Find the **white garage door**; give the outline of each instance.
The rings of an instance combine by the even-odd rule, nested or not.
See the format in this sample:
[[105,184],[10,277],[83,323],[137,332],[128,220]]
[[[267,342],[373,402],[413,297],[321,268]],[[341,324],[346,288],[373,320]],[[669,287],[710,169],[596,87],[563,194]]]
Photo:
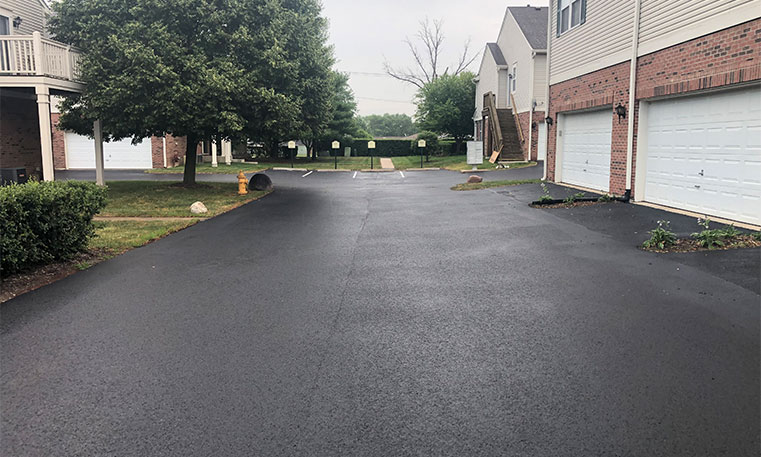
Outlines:
[[[130,138],[116,142],[104,142],[104,167],[112,169],[147,169],[152,167],[151,142],[149,138],[136,145],[132,145]],[[68,131],[65,135],[68,168],[95,168],[94,140]]]
[[612,110],[604,110],[564,115],[562,138],[563,149],[562,153],[561,178],[563,182],[606,192],[609,191],[609,185],[611,161]]
[[645,201],[754,224],[761,224],[761,87],[743,89],[660,101],[650,104],[647,117],[647,149]]

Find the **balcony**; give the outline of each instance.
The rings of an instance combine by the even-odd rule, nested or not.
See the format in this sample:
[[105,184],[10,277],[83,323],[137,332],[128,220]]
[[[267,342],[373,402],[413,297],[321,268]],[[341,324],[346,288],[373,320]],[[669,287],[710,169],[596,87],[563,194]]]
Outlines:
[[31,35],[0,35],[0,79],[4,80],[6,86],[9,80],[3,77],[13,76],[28,77],[44,77],[76,83],[80,82],[79,75],[81,53],[70,46],[51,40],[43,38],[39,32],[35,32]]

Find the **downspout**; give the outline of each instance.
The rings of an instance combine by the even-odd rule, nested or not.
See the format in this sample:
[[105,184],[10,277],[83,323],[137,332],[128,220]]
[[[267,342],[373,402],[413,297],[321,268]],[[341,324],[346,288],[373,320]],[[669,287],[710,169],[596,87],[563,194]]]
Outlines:
[[[554,0],[550,2],[548,9],[546,53],[546,76],[545,99],[545,117],[549,117],[551,113],[550,110],[550,79],[551,45],[552,29],[553,5],[557,4]],[[542,180],[545,181],[548,179],[548,154],[546,154],[543,164],[543,175]],[[549,148],[549,132],[550,126],[546,125],[545,134],[548,136],[547,141],[547,148]]]
[[530,84],[529,93],[529,104],[530,108],[529,113],[528,129],[529,135],[528,134],[527,155],[527,162],[531,162],[532,149],[532,145],[533,131],[532,127],[533,121],[533,116],[535,108],[534,87],[533,81],[535,77],[534,72],[534,61],[536,54],[536,52],[532,50],[531,57],[531,67],[529,71],[530,76],[529,80]]
[[641,4],[641,0],[635,0],[635,7],[632,40],[632,53],[630,66],[629,103],[628,101],[629,110],[627,140],[626,185],[625,197],[627,201],[632,197],[633,152],[634,123],[635,119],[636,87],[638,52],[639,30]]

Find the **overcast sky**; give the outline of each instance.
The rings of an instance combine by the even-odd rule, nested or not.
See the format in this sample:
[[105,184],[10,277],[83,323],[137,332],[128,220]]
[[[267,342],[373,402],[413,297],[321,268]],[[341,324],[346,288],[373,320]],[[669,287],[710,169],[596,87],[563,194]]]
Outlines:
[[[382,75],[384,58],[396,67],[413,65],[412,59],[403,41],[408,34],[411,38],[417,31],[419,21],[427,17],[431,19],[443,19],[446,40],[444,44],[444,66],[455,65],[464,43],[471,38],[471,52],[477,52],[479,56],[470,67],[473,72],[477,72],[485,43],[495,41],[507,6],[526,6],[529,1],[503,0],[479,0],[473,1],[435,0],[323,0],[324,14],[330,21],[330,41],[334,43],[338,70],[350,73],[350,84],[355,94],[360,114],[404,113],[412,115],[415,110],[412,100],[415,93],[415,87]],[[547,6],[547,0],[535,0],[529,3],[533,6]]]

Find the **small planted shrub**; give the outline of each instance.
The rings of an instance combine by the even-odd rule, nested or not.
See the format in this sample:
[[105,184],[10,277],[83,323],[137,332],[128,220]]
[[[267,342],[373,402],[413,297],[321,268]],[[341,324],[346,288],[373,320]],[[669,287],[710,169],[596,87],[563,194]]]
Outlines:
[[750,235],[756,240],[759,241],[761,241],[761,231],[757,232],[755,232]]
[[547,203],[552,201],[553,199],[550,194],[549,188],[547,186],[545,182],[543,182],[539,185],[541,185],[543,191],[543,195],[537,200],[541,203]]
[[598,202],[609,202],[613,201],[614,197],[608,194],[604,194],[598,198]]
[[670,230],[670,222],[668,221],[658,220],[658,227],[648,232],[652,237],[643,243],[643,246],[648,249],[653,249],[664,250],[674,245],[677,239],[676,235]]
[[[697,221],[699,225],[703,227],[702,231],[694,233],[691,236],[696,239],[699,245],[704,248],[711,249],[723,247],[725,246],[726,234],[725,230],[719,229],[709,229],[710,222],[709,218],[702,219],[698,217]],[[732,229],[736,232],[733,226]]]
[[68,181],[66,182],[30,182],[25,184],[0,187],[0,250],[2,254],[0,262],[0,275],[5,276],[19,271],[29,266],[67,259],[87,249],[89,240],[94,234],[92,219],[106,204],[106,189],[91,183]]
[[571,205],[579,199],[584,197],[585,195],[584,193],[580,192],[575,194],[574,194],[566,198],[563,202],[568,205]]
[[733,226],[735,225],[730,225],[722,231],[725,239],[730,240],[734,239],[741,235],[742,233]]

